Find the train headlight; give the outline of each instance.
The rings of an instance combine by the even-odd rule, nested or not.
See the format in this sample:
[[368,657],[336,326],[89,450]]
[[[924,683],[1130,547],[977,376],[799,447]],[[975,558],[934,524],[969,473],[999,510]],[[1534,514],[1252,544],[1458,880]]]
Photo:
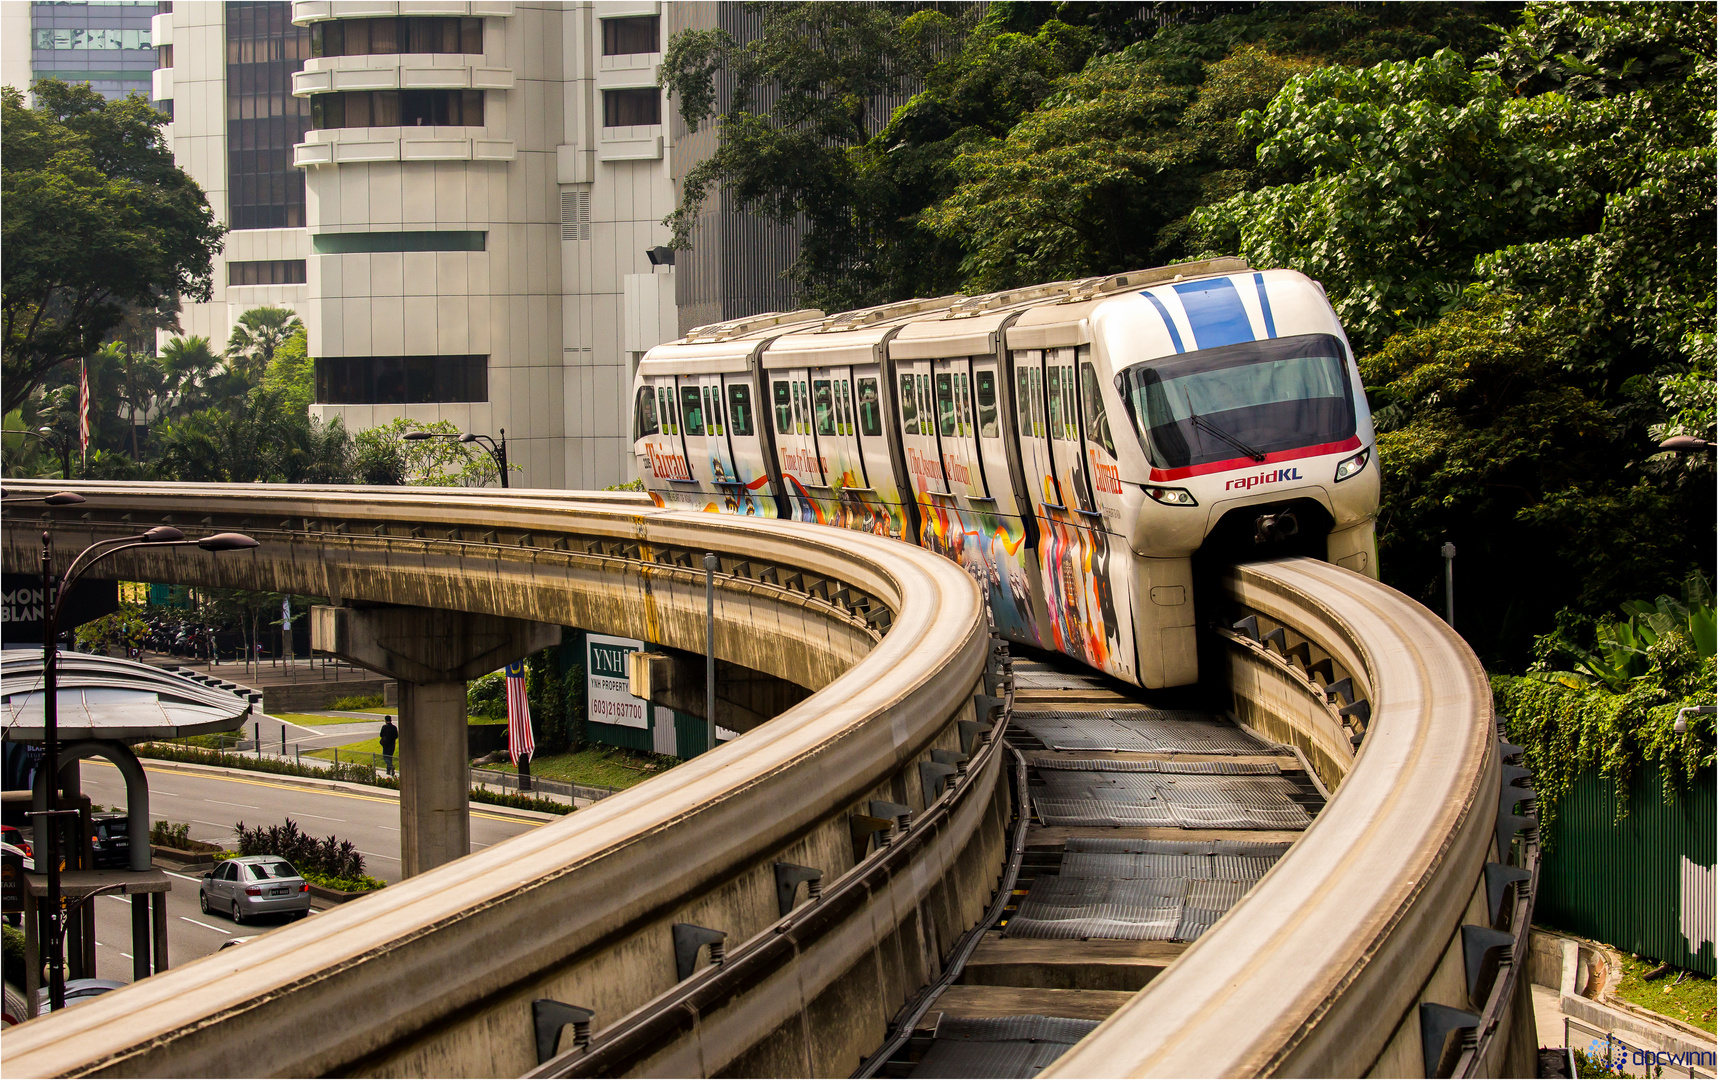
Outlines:
[[1371,448],[1367,448],[1339,463],[1336,470],[1334,480],[1340,482],[1356,475],[1363,471],[1370,458]]
[[1147,495],[1156,501],[1166,505],[1191,507],[1199,504],[1187,489],[1148,486],[1144,486],[1144,490]]

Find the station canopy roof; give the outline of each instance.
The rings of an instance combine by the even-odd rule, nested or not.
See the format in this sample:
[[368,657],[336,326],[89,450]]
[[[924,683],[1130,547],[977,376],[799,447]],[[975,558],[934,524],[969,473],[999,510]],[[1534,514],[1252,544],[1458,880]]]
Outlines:
[[[62,651],[58,660],[58,731],[60,740],[106,739],[119,740],[164,739],[239,729],[253,708],[247,691],[209,685],[154,666],[118,658]],[[41,649],[0,651],[0,719],[7,742],[40,742],[44,739]]]

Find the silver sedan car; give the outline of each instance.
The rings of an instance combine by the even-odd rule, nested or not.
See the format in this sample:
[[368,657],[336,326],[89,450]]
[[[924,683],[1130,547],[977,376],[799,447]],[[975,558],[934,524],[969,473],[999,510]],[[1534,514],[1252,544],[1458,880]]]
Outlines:
[[310,911],[311,898],[308,884],[286,860],[276,856],[246,856],[225,861],[214,870],[205,874],[199,888],[201,908],[206,913],[217,911],[228,914],[238,925],[264,915],[284,915],[294,919],[304,917]]

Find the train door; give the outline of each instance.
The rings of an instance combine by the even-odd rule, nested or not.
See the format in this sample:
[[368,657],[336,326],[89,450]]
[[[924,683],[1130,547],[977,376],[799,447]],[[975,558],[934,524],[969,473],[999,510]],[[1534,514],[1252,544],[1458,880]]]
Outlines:
[[1133,562],[1121,525],[1126,518],[1114,439],[1090,345],[1080,347],[1074,357],[1075,366],[1064,370],[1064,381],[1073,378],[1080,441],[1076,450],[1081,467],[1084,504],[1078,516],[1085,526],[1081,537],[1088,544],[1086,595],[1089,632],[1094,653],[1102,659],[1101,668],[1129,680],[1136,678],[1137,666],[1134,625],[1129,598],[1133,596]]
[[[702,505],[687,488],[674,486],[688,484],[694,480],[682,440],[677,394],[674,376],[654,376],[641,383],[635,405],[635,415],[644,416],[648,408],[656,430],[643,434],[641,474],[653,477],[652,489],[659,492],[666,504],[690,505],[695,502]],[[645,399],[650,398],[654,404],[646,406]]]
[[974,461],[984,486],[984,497],[971,497],[972,525],[978,534],[988,571],[991,612],[998,632],[1008,638],[1030,644],[1041,644],[1038,633],[1040,605],[1034,603],[1038,573],[1027,538],[1038,534],[1029,508],[1020,505],[1007,441],[1012,434],[1006,403],[1005,374],[996,356],[975,357],[969,362]]
[[734,512],[744,515],[774,518],[778,514],[763,442],[764,433],[759,426],[753,383],[749,375],[731,374],[723,377],[721,386],[734,479],[730,494],[735,503]]
[[[706,472],[715,492],[726,492],[737,482],[728,434],[722,380],[719,374],[680,376],[679,384],[688,461],[693,463],[694,475]],[[718,498],[717,509],[738,511]]]
[[854,414],[860,460],[869,490],[865,500],[871,516],[867,526],[869,531],[899,539],[909,539],[909,516],[903,503],[903,494],[897,487],[895,470],[890,457],[889,438],[884,426],[889,422],[889,403],[885,373],[880,366],[865,365],[853,368]]
[[809,374],[805,369],[780,369],[766,372],[769,382],[775,424],[778,462],[791,517],[804,522],[828,523],[828,517],[816,495],[827,486],[825,462],[817,444],[813,422],[813,406]]
[[950,514],[948,482],[944,472],[935,399],[932,391],[933,365],[929,360],[898,361],[897,370],[904,451],[914,499],[919,508],[921,525],[918,540],[921,545],[943,554],[950,554],[952,530],[959,524]]

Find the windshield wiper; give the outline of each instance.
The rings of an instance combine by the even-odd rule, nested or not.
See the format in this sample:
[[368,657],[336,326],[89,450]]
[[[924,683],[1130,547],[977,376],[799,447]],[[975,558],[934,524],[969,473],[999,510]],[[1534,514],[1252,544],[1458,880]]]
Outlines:
[[1264,462],[1266,455],[1210,421],[1195,413],[1190,413],[1191,420],[1194,425],[1202,428],[1237,448],[1257,462]]

